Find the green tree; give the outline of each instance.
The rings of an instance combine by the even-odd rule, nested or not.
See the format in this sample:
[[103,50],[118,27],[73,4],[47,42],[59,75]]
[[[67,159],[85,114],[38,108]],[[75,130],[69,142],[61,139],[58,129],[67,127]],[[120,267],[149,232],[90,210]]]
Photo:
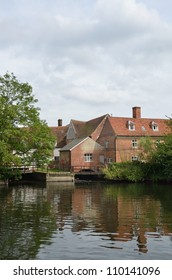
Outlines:
[[111,164],[107,167],[105,167],[102,171],[105,176],[106,179],[115,180],[122,180],[136,182],[143,181],[144,179],[144,163],[138,161],[134,161],[132,162],[125,162],[115,163],[115,162]]
[[152,158],[156,151],[156,143],[154,143],[154,142],[151,138],[151,137],[146,136],[148,137],[142,137],[139,142],[140,153],[139,154],[139,159],[142,161],[149,162]]
[[160,170],[161,176],[163,179],[172,180],[172,120],[170,120],[169,123],[169,127],[171,131],[171,132],[164,137],[163,141],[158,143],[157,147],[156,152],[153,157],[153,159],[152,159],[155,164],[160,166]]
[[0,151],[0,177],[9,177],[14,175],[11,171],[12,167],[24,165],[29,165],[34,163],[39,166],[47,164],[53,152],[54,142],[54,138],[46,122],[41,120],[39,114],[40,109],[34,105],[39,101],[34,96],[32,93],[32,87],[27,83],[22,83],[17,80],[13,73],[7,73],[3,76],[0,76]]
[[170,117],[168,121],[167,119],[167,125],[169,129],[168,135],[167,133],[162,139],[163,140],[158,142],[156,147],[156,151],[153,156],[150,162],[153,168],[153,172],[158,174],[156,176],[158,175],[158,179],[171,180],[172,180],[172,120]]

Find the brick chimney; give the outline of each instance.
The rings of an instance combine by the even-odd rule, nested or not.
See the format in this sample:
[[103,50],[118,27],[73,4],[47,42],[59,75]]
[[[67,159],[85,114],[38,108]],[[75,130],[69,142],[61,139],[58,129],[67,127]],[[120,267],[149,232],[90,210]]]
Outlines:
[[62,119],[58,119],[58,125],[59,127],[62,126]]
[[141,118],[141,107],[134,107],[132,108],[133,118]]

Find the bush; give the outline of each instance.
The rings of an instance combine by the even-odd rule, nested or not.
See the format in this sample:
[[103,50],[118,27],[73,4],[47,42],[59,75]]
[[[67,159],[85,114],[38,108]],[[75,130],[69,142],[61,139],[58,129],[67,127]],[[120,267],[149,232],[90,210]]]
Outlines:
[[135,182],[143,181],[145,177],[144,174],[144,163],[136,161],[137,162],[127,162],[117,163],[113,163],[107,167],[103,169],[103,173],[104,173],[106,179],[115,180],[125,180]]

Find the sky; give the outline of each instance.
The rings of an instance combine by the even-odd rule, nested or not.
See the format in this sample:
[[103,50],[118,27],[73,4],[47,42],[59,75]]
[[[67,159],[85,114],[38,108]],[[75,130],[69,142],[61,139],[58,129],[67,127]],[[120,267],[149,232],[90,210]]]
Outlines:
[[86,121],[107,114],[114,116],[130,117],[132,113],[132,107],[139,105],[142,109],[142,117],[149,118],[164,118],[172,116],[172,18],[171,14],[172,6],[172,0],[33,0],[0,0],[0,75],[3,76],[7,71],[14,74],[20,82],[27,82],[33,87],[33,94],[38,100],[37,104],[40,108],[40,118],[46,121],[49,126],[57,126],[57,119],[63,119],[63,125],[68,124],[71,119]]

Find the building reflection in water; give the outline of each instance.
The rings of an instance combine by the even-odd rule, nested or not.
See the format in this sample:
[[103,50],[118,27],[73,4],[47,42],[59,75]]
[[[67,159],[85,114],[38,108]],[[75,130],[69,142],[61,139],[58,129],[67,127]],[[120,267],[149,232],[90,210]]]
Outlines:
[[101,184],[79,185],[69,184],[59,185],[55,184],[44,187],[34,187],[28,186],[16,187],[6,190],[2,190],[0,197],[1,201],[0,206],[0,250],[2,258],[24,258],[34,258],[42,244],[52,243],[52,235],[58,233],[63,234],[67,230],[74,234],[88,232],[87,236],[98,236],[103,240],[107,241],[102,245],[116,249],[122,248],[122,243],[127,242],[134,242],[136,250],[146,254],[149,250],[149,244],[148,239],[153,238],[159,239],[164,235],[171,235],[172,229],[172,194],[171,187],[167,195],[162,189],[155,191],[153,188],[136,185],[105,185]]
[[135,240],[140,252],[144,253],[148,252],[147,239],[151,232],[157,238],[164,234],[169,234],[169,229],[163,224],[163,231],[161,227],[162,219],[162,206],[160,200],[151,198],[147,195],[137,196],[124,193],[126,192],[121,192],[120,188],[111,187],[110,189],[106,188],[85,188],[76,188],[72,194],[72,203],[73,231],[80,231],[89,227],[94,232],[106,234],[112,241],[126,242],[131,240]]

